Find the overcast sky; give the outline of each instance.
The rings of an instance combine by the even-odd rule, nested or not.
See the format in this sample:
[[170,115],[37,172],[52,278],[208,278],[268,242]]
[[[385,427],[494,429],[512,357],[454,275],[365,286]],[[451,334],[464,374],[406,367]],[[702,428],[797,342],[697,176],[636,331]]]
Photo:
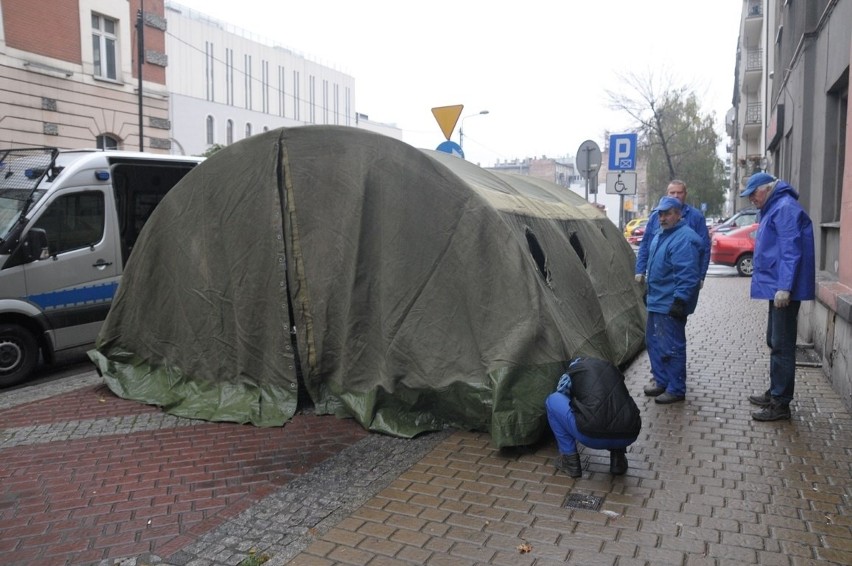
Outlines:
[[[298,0],[178,0],[180,4],[275,41],[311,59],[345,72],[355,78],[355,110],[376,121],[396,124],[403,132],[403,140],[415,146],[433,149],[445,139],[431,112],[432,107],[464,104],[463,116],[473,116],[464,122],[464,148],[467,159],[485,166],[515,158],[574,155],[584,139],[594,140],[603,148],[605,132],[626,132],[631,124],[629,117],[608,107],[605,90],[623,90],[618,77],[627,73],[669,77],[675,86],[688,86],[698,97],[705,113],[715,112],[719,134],[724,134],[724,115],[731,106],[736,51],[742,0],[694,2],[679,0],[527,0],[520,2],[495,2],[491,0]],[[458,143],[458,125],[451,139]]]

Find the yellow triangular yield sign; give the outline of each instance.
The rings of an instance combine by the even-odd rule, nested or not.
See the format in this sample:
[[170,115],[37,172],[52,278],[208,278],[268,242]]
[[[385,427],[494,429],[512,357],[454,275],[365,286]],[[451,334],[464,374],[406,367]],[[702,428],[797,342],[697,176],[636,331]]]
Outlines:
[[436,107],[431,109],[431,110],[439,125],[446,139],[449,141],[464,107],[463,105],[451,105],[453,106]]

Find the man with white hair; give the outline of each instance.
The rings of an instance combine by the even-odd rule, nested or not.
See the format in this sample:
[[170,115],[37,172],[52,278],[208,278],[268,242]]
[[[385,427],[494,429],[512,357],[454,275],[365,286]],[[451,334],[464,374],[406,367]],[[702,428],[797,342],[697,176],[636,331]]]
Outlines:
[[[701,238],[703,253],[701,257],[699,266],[702,285],[709,267],[711,247],[711,241],[705,219],[700,210],[689,206],[686,202],[688,193],[686,183],[678,178],[670,181],[667,187],[665,196],[676,198],[681,204],[681,216],[689,227]],[[659,213],[655,210],[651,214],[645,229],[645,235],[640,243],[635,264],[635,279],[637,283],[644,284],[647,267],[649,249],[654,236],[660,228]]]
[[768,300],[767,345],[771,348],[769,369],[770,387],[762,394],[749,396],[749,401],[763,409],[752,413],[752,419],[760,421],[790,420],[791,414],[789,406],[794,394],[797,319],[801,301],[815,299],[815,262],[813,229],[811,220],[798,201],[798,192],[786,182],[761,171],[751,176],[740,196],[745,197],[760,210],[760,218],[755,240],[754,267],[751,283],[751,299]]

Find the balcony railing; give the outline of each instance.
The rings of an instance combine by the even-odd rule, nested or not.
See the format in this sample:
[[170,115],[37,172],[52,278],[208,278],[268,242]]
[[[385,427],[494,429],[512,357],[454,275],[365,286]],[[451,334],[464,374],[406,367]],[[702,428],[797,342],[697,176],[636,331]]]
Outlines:
[[746,71],[758,71],[762,70],[763,66],[763,49],[757,48],[759,49],[748,49],[746,57]]
[[762,103],[758,102],[756,103],[751,103],[747,104],[746,113],[746,124],[751,124],[760,123],[762,118]]
[[762,0],[750,0],[748,4],[748,8],[747,15],[748,17],[763,16],[762,7]]

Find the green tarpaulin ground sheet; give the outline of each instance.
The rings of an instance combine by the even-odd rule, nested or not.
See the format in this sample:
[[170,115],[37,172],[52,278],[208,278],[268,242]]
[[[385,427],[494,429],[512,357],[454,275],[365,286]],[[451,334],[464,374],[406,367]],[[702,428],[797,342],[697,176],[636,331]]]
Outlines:
[[281,427],[296,412],[302,387],[318,413],[352,417],[369,430],[404,437],[446,428],[486,431],[498,447],[533,444],[547,428],[544,403],[570,358],[593,355],[622,366],[644,348],[645,314],[640,290],[633,280],[634,254],[617,227],[598,209],[564,187],[533,178],[493,173],[449,154],[418,149],[393,138],[349,127],[308,126],[279,129],[248,138],[214,154],[189,174],[163,200],[142,231],[96,345],[90,355],[112,391],[123,397],[164,407],[171,414],[192,418]]

